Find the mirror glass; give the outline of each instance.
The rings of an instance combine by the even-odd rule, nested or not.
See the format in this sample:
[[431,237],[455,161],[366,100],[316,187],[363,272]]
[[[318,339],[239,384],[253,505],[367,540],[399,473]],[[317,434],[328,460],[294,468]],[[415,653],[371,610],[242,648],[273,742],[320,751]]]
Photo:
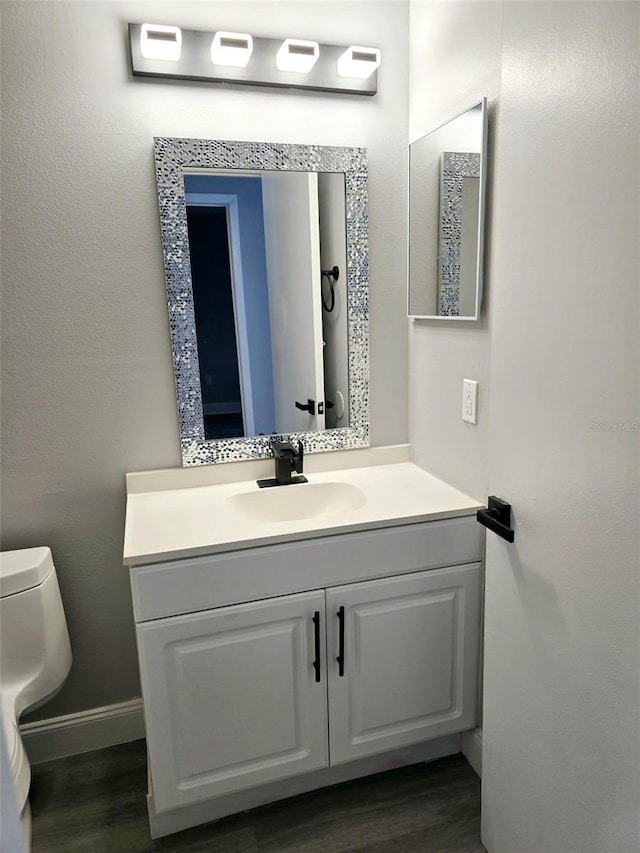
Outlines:
[[183,459],[185,465],[269,456],[271,437],[301,438],[307,452],[368,446],[368,349],[366,151],[357,149],[201,140],[155,139],[158,190]]
[[348,345],[346,315],[346,242],[344,173],[210,170],[184,176],[188,234],[205,438],[245,437],[349,426],[348,397]]
[[482,278],[487,126],[486,98],[465,112],[411,144],[409,148],[409,268],[408,315],[415,318],[457,320],[475,320],[479,318],[482,293]]

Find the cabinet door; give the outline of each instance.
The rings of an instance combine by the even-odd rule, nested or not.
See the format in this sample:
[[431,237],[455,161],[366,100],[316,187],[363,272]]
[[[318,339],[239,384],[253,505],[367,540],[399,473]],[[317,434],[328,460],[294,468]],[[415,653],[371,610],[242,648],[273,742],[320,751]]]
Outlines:
[[[480,563],[333,588],[327,591],[330,762],[336,764],[439,736],[472,728],[476,722],[480,587]],[[339,675],[340,634],[338,612],[344,607],[344,675]]]
[[[139,625],[137,629],[148,746],[155,808],[161,811],[251,787],[328,765],[325,661],[324,592],[311,592],[169,618]],[[320,681],[316,681],[315,614],[319,614]]]

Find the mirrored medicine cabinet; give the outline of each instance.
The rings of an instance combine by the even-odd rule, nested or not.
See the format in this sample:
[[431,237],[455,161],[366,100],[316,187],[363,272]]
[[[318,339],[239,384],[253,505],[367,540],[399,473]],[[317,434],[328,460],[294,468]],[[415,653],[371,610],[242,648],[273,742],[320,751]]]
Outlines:
[[408,316],[416,319],[470,321],[479,319],[483,286],[483,253],[486,182],[487,120],[486,97],[467,110],[411,144],[409,148],[409,239]]
[[265,457],[271,455],[270,442],[274,436],[303,440],[306,452],[368,446],[368,275],[366,151],[360,149],[213,140],[159,138],[155,140],[156,171],[183,464],[190,465]]

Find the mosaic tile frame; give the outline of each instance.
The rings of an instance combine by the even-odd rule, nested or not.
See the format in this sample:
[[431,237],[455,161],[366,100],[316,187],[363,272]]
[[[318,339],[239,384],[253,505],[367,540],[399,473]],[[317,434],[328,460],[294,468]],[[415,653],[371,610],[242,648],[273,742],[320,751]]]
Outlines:
[[[154,141],[155,164],[177,403],[183,467],[271,457],[270,441],[274,438],[303,442],[306,453],[369,447],[369,417],[368,174],[366,149],[259,142],[157,137]],[[322,431],[241,438],[205,439],[186,215],[183,169],[194,169],[286,170],[312,172],[339,172],[345,175],[349,385],[350,426]]]
[[446,317],[458,317],[460,312],[460,259],[462,236],[462,204],[463,180],[466,176],[481,179],[481,154],[477,152],[446,152],[442,153],[441,166],[439,234],[438,297],[438,315]]

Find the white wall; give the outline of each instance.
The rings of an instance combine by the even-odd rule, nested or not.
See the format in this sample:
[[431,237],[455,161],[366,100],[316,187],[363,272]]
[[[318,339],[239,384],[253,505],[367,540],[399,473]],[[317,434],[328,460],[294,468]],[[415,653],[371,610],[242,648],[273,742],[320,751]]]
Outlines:
[[[488,97],[490,118],[488,187],[485,254],[485,293],[481,319],[478,323],[415,320],[410,322],[409,430],[414,462],[478,499],[485,499],[487,486],[487,449],[489,374],[492,226],[492,156],[494,143],[496,100],[499,91],[502,4],[489,2],[430,2],[412,0],[410,7],[410,140],[414,141],[484,97]],[[479,380],[478,421],[476,426],[461,422],[462,378]]]
[[[405,197],[407,98],[406,52],[408,7],[404,2],[202,2],[9,2],[2,2],[3,145],[2,312],[3,332],[2,549],[48,544],[53,548],[74,649],[74,665],[66,688],[37,715],[52,716],[116,702],[140,694],[127,574],[121,565],[125,472],[180,465],[180,454],[152,151],[153,135],[265,140],[368,147],[370,172],[371,436],[374,445],[406,441]],[[126,22],[149,20],[195,28],[244,30],[266,37],[293,35],[340,43],[344,40],[380,46],[385,60],[375,98],[132,80],[128,70]]]
[[[592,424],[638,423],[640,175],[639,80],[640,4],[620,2],[430,3],[411,0],[411,137],[419,136],[415,115],[433,124],[484,91],[499,101],[490,123],[492,157],[485,328],[449,330],[431,325],[414,327],[411,338],[411,437],[418,461],[480,498],[497,493],[513,503],[516,540],[513,546],[487,534],[483,752],[483,840],[490,853],[629,853],[640,849],[640,661],[639,432],[593,428]],[[459,431],[460,378],[478,369],[482,404],[477,431]],[[485,394],[490,372],[491,398]]]

